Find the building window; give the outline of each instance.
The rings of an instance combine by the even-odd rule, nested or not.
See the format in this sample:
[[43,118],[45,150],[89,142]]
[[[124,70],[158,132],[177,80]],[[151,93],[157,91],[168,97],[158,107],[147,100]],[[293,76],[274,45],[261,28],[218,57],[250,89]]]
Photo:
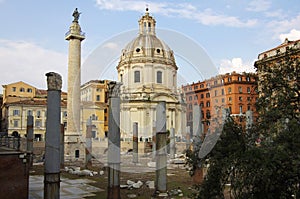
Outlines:
[[162,72],[161,71],[157,71],[157,83],[162,83]]
[[210,93],[206,93],[206,98],[210,98]]
[[75,150],[75,158],[79,158],[80,156],[80,151],[79,150]]
[[200,104],[200,107],[204,107],[204,103],[202,101]]
[[242,77],[240,75],[238,78],[238,81],[242,81]]
[[20,111],[18,110],[13,110],[13,116],[19,116],[20,115]]
[[32,93],[32,89],[30,88],[28,88],[27,91],[28,93]]
[[134,83],[136,83],[140,82],[140,71],[134,71]]
[[225,103],[225,98],[222,98],[222,103]]
[[96,97],[96,101],[100,101],[100,95],[97,95]]
[[198,89],[198,85],[195,85],[194,88],[194,90]]
[[192,101],[192,96],[189,96],[189,101]]
[[221,79],[221,84],[224,84],[224,79]]
[[19,122],[18,120],[13,120],[13,123],[14,127],[18,127],[19,125],[18,126]]
[[250,93],[251,89],[250,91],[250,87],[247,87],[247,93]]
[[240,106],[239,107],[240,114],[242,114],[242,109],[243,109],[242,105]]
[[251,98],[249,97],[247,97],[247,101],[250,102],[251,100]]
[[206,107],[210,107],[210,101],[207,101],[206,103]]
[[228,109],[230,114],[232,113],[232,109],[230,105]]
[[214,93],[215,95],[215,96],[219,95],[217,94],[217,90],[216,89]]
[[27,116],[32,116],[32,110],[28,110],[27,112]]
[[250,82],[250,77],[248,75],[246,78],[246,81]]
[[25,92],[25,90],[22,86],[20,89],[20,92]]
[[228,88],[228,93],[231,94],[231,87]]
[[200,95],[202,100],[204,98],[204,94],[203,94]]
[[240,93],[242,93],[242,87],[238,87],[239,94]]
[[222,87],[221,92],[221,94],[224,95],[225,93],[224,89]]
[[247,106],[247,110],[250,111],[251,109],[251,107],[249,106]]
[[197,100],[198,98],[198,96],[196,94],[194,97],[194,100]]
[[12,91],[15,92],[16,92],[16,87],[12,87]]
[[201,83],[200,88],[204,88],[204,84],[202,84]]
[[35,127],[39,128],[43,126],[42,125],[41,120],[35,120]]
[[215,103],[217,104],[218,103],[218,99],[215,99]]
[[37,118],[40,118],[41,114],[41,111],[38,110],[36,113]]
[[120,81],[123,82],[123,74],[120,74]]
[[239,96],[239,101],[242,101],[242,96]]
[[228,82],[231,82],[231,77],[228,77]]
[[214,85],[217,85],[217,81],[214,81]]
[[228,100],[230,103],[232,101],[232,97],[229,97]]
[[192,108],[192,104],[189,104],[189,108],[191,111]]
[[208,109],[206,112],[206,118],[209,119],[210,119],[211,115],[210,116],[210,111]]

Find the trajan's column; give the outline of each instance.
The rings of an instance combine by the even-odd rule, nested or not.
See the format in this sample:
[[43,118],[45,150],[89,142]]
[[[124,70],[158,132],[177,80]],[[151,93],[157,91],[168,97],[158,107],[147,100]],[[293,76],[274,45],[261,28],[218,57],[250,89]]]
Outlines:
[[64,148],[65,164],[78,162],[79,163],[85,163],[85,144],[84,140],[80,131],[80,95],[81,73],[81,41],[85,40],[85,36],[82,31],[78,21],[80,14],[76,8],[73,14],[74,19],[68,31],[65,36],[65,39],[69,41],[69,46],[68,69],[68,91],[67,98],[68,96],[67,107],[67,129],[65,133],[65,144]]

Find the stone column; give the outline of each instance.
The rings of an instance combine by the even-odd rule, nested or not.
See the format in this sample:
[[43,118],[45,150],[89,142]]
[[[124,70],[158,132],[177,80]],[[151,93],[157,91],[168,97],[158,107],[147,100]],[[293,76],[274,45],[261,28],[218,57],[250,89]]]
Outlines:
[[91,118],[87,120],[86,129],[86,149],[85,147],[86,155],[86,166],[91,166],[92,164],[92,122]]
[[176,152],[175,143],[175,129],[172,127],[170,130],[170,158],[173,159],[175,158],[175,150]]
[[166,141],[167,137],[166,126],[166,102],[159,102],[157,106],[156,113],[156,165],[156,191],[158,191],[161,193],[165,193],[167,190],[167,160],[167,154]]
[[26,131],[27,137],[27,151],[30,155],[30,161],[29,165],[32,166],[33,162],[33,134],[34,136],[33,127],[33,116],[27,116],[27,127]]
[[119,95],[121,83],[113,82],[109,82],[108,86],[109,98],[109,114],[108,123],[109,127],[108,138],[108,188],[107,199],[120,199],[120,97]]
[[248,110],[247,112],[246,110],[246,130],[250,129],[252,127],[253,123],[253,115],[252,111]]
[[133,124],[133,163],[138,163],[138,124],[139,123],[135,122]]
[[[68,71],[68,86],[67,99],[68,97],[67,106],[67,130],[65,134],[65,161],[72,162],[76,161],[85,164],[85,145],[84,141],[82,137],[82,132],[80,132],[80,108],[81,104],[80,97],[81,75],[81,43],[85,38],[85,34],[81,30],[78,19],[73,21],[68,31],[65,36],[65,39],[69,41]],[[79,157],[76,157],[76,152],[74,151],[79,151]],[[73,13],[78,13],[77,8]]]
[[62,80],[60,75],[54,72],[46,73],[47,79],[48,90],[47,99],[47,121],[46,125],[45,148],[45,155],[44,178],[44,199],[59,199],[60,197],[60,148],[61,116],[60,118],[61,110],[61,92]]
[[202,135],[202,121],[200,106],[196,105],[194,106],[193,107],[193,139],[193,146],[194,150],[197,146],[199,146],[201,140],[200,139]]
[[190,130],[190,126],[186,126],[186,150],[190,149],[190,134],[191,136]]
[[60,139],[60,168],[63,169],[64,167],[64,131],[65,129],[64,124],[61,124]]

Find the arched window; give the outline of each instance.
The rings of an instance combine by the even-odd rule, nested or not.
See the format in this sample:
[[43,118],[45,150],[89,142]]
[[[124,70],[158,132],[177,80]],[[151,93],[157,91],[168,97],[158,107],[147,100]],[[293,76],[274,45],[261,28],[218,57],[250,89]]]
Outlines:
[[161,71],[157,71],[157,83],[162,83],[162,72]]
[[140,82],[140,71],[134,71],[134,83],[136,83]]

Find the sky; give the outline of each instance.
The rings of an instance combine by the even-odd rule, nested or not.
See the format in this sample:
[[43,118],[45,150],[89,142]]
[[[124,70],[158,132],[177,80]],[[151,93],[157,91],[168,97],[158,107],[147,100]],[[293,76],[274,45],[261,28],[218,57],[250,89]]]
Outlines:
[[[81,13],[79,20],[82,30],[86,34],[86,38],[82,43],[82,84],[93,79],[111,79],[116,80],[117,76],[116,66],[122,49],[138,34],[138,20],[145,12],[145,7],[149,8],[150,15],[154,17],[156,21],[157,36],[168,44],[174,52],[178,67],[179,78],[182,84],[200,81],[210,76],[204,72],[215,70],[221,74],[234,71],[241,72],[255,72],[253,65],[259,53],[280,45],[285,39],[294,40],[300,39],[300,5],[298,0],[212,0],[208,1],[198,0],[155,0],[151,1],[131,0],[53,0],[49,1],[33,0],[0,0],[0,23],[1,27],[0,38],[0,84],[4,85],[20,81],[27,83],[40,89],[47,89],[45,73],[50,72],[56,72],[62,75],[63,81],[63,91],[67,90],[68,42],[64,38],[73,20],[72,13],[76,7]],[[209,60],[213,65],[214,69],[208,64]]]

